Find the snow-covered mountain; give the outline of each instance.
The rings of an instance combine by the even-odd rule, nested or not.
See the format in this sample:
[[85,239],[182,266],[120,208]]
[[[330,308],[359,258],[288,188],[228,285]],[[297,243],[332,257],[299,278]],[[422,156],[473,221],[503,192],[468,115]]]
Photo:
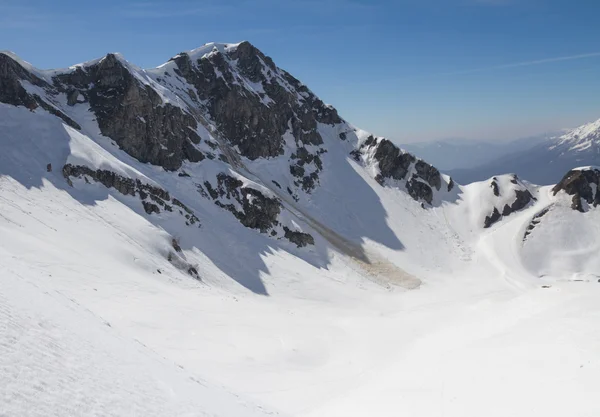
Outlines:
[[549,185],[558,182],[564,173],[574,167],[600,164],[600,120],[569,130],[563,134],[554,137],[529,149],[517,151],[503,156],[474,168],[450,170],[447,172],[464,183],[481,180],[499,173],[515,173],[521,177],[536,184]]
[[[465,186],[387,140],[353,126],[249,42],[209,45],[179,54],[158,68],[139,69],[117,53],[61,70],[39,70],[10,53],[0,53],[0,374],[0,415],[278,415],[289,416],[416,415],[433,416],[578,415],[600,411],[596,400],[599,342],[587,333],[597,326],[598,229],[597,191],[600,171],[592,167],[570,170],[555,188],[534,186],[514,175],[500,175]],[[542,353],[522,344],[524,333],[532,345],[544,346]],[[565,331],[584,340],[552,338]]]

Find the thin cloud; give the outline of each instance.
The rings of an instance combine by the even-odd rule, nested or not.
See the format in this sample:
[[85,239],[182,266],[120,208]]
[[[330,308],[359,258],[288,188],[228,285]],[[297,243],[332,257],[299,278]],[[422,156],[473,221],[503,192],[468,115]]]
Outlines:
[[457,75],[474,73],[497,70],[514,68],[532,66],[566,61],[570,61],[591,58],[600,56],[600,52],[593,52],[591,53],[575,55],[528,61],[493,66],[471,69],[445,73],[440,75]]

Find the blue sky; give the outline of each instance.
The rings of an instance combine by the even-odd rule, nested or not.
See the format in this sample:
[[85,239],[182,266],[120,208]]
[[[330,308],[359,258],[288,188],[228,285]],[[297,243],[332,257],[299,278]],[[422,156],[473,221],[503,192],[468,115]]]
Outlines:
[[564,127],[569,127],[600,118],[600,24],[600,2],[588,0],[248,0],[152,0],[148,1],[0,0],[0,49],[9,49],[40,68],[63,67],[101,56],[109,52],[122,52],[128,60],[142,67],[157,66],[180,51],[191,49],[210,41],[229,42],[248,40],[305,83],[325,101],[337,107],[343,117],[356,125],[399,142],[409,142],[454,137],[481,139],[510,139]]

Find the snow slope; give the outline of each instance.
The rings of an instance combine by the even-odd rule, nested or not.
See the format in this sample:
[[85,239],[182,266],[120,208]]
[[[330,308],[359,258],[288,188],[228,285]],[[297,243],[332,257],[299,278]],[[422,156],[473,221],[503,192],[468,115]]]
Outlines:
[[[52,102],[80,126],[79,130],[41,108],[30,109],[0,103],[0,383],[0,415],[118,415],[447,416],[598,416],[600,341],[595,332],[600,318],[597,250],[597,209],[581,213],[569,208],[570,197],[505,176],[466,186],[453,185],[446,175],[429,205],[408,195],[408,179],[377,181],[382,168],[371,145],[383,141],[346,123],[317,125],[324,149],[319,184],[312,192],[287,193],[285,187],[292,186],[287,159],[298,146],[287,132],[283,158],[243,158],[209,121],[197,127],[204,147],[215,141],[222,158],[187,161],[176,171],[137,161],[103,134],[85,102],[69,107],[61,94]],[[280,199],[282,206],[275,237],[244,226],[237,218],[197,190],[222,172],[270,198]],[[165,190],[193,213],[199,221],[191,225],[185,210],[147,212],[139,193],[126,194],[87,175],[64,178],[63,167],[68,164],[107,171],[144,186]],[[514,203],[516,191],[528,191],[534,198],[484,229],[485,216]],[[283,226],[313,235],[315,244],[300,247],[283,238]],[[155,70],[137,70],[151,86],[172,63]],[[193,53],[201,56],[236,45],[210,45]],[[183,109],[191,104],[169,89],[178,99]],[[411,173],[417,172],[417,161],[407,165]]]

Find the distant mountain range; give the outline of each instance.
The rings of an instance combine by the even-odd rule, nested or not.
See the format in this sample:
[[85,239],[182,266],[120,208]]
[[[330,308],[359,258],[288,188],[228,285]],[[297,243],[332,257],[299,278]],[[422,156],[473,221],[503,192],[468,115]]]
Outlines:
[[564,172],[574,167],[596,165],[600,164],[600,120],[581,126],[537,143],[533,147],[519,149],[500,156],[490,161],[482,161],[475,167],[464,166],[463,169],[449,169],[445,171],[461,183],[467,183],[483,180],[491,176],[504,173],[515,173],[520,177],[538,185],[547,185],[556,183],[560,180]]
[[440,169],[445,171],[459,169],[468,169],[475,168],[496,160],[504,156],[530,149],[535,146],[546,142],[552,137],[557,136],[565,132],[553,132],[507,141],[485,141],[455,138],[451,139],[445,139],[429,142],[401,144],[402,148],[431,163]]

